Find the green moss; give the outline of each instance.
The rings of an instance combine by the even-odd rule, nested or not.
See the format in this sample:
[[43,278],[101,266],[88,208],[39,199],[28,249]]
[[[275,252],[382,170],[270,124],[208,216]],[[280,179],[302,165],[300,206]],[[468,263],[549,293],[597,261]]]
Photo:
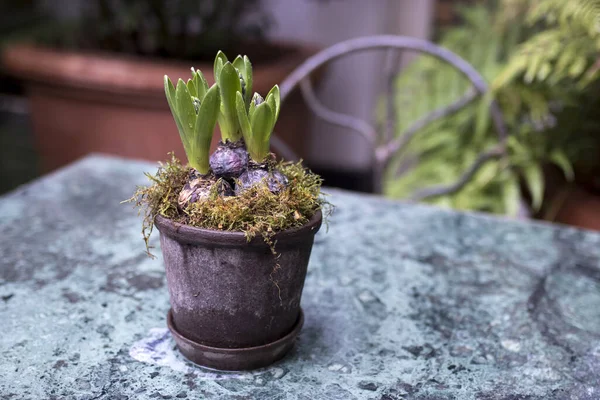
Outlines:
[[321,192],[322,179],[303,167],[301,163],[280,162],[276,167],[289,179],[289,187],[277,194],[271,193],[265,185],[257,185],[237,196],[221,197],[215,192],[211,196],[209,200],[190,204],[184,212],[178,209],[177,202],[179,194],[188,179],[191,167],[182,165],[180,161],[172,155],[171,160],[165,163],[160,163],[157,173],[153,175],[146,173],[152,185],[138,188],[129,202],[134,202],[144,216],[143,225],[143,235],[148,249],[148,240],[152,230],[155,217],[160,215],[182,224],[209,229],[243,232],[249,240],[259,234],[270,244],[270,238],[276,233],[283,230],[304,225],[318,209],[322,209],[326,217],[333,208],[324,198]]

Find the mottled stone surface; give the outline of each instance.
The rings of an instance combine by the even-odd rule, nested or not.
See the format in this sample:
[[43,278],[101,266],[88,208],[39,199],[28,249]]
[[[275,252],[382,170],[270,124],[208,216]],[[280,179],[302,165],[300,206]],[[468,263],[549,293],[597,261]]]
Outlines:
[[129,196],[135,185],[145,183],[141,172],[155,170],[152,165],[93,156],[0,198],[0,394],[3,399],[359,399],[450,399],[505,400],[600,399],[600,234],[446,211],[331,190],[331,201],[339,206],[328,227],[317,234],[303,298],[306,322],[296,348],[286,359],[267,369],[246,373],[214,373],[189,364],[176,352],[164,321],[169,305],[161,257],[153,261],[144,254],[139,218],[131,207],[118,202]]

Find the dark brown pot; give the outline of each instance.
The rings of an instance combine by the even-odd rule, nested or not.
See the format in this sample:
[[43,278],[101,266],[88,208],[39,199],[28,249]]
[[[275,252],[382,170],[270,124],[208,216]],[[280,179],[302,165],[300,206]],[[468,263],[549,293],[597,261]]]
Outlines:
[[[318,210],[307,224],[301,227],[284,231],[275,235],[277,259],[260,236],[248,242],[243,233],[201,229],[176,223],[163,217],[157,217],[155,223],[160,233],[161,246],[165,264],[171,304],[170,326],[182,353],[193,361],[212,368],[232,370],[255,368],[267,365],[282,357],[292,344],[301,324],[300,301],[313,241],[322,221],[322,214]],[[219,349],[233,357],[226,358],[215,356]],[[286,342],[279,347],[282,338]]]
[[[179,159],[186,160],[183,148],[164,95],[163,76],[167,73],[173,80],[190,78],[190,66],[201,69],[212,85],[212,63],[175,61],[171,62],[121,55],[61,51],[24,45],[6,47],[2,53],[2,62],[7,72],[24,81],[28,96],[33,128],[43,170],[47,172],[92,152],[99,152],[154,161],[165,159],[168,152],[174,151]],[[273,46],[273,53],[279,55],[275,60],[254,64],[254,90],[265,95],[272,86],[280,82],[305,59],[317,51],[313,48],[281,43]],[[277,124],[276,133],[299,155],[305,157],[305,135],[308,112],[298,93],[287,99]],[[219,135],[215,134],[213,148],[218,143]]]

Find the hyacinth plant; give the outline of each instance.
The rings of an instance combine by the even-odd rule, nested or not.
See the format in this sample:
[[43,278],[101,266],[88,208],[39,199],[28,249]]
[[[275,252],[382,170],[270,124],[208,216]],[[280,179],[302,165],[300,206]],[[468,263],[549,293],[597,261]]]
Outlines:
[[235,107],[236,92],[246,96],[247,91],[252,90],[252,66],[247,56],[237,56],[233,63],[229,62],[223,52],[219,51],[215,59],[214,68],[214,74],[219,90],[222,99],[218,116],[218,121],[222,140],[210,159],[211,168],[215,173],[230,179],[239,177],[246,167],[248,162],[248,155],[244,148],[243,140],[239,125]]
[[252,95],[252,65],[248,57],[239,55],[231,63],[223,52],[218,52],[214,64],[214,76],[219,90],[221,101],[218,119],[222,140],[210,159],[211,170],[218,176],[232,180],[237,194],[252,186],[264,181],[272,192],[276,193],[287,186],[287,179],[273,165],[273,158],[269,150],[270,138],[278,116],[280,100],[279,88],[276,84],[268,94],[266,102],[257,92]]
[[[275,85],[264,98],[259,93],[252,93],[252,66],[247,56],[238,56],[231,63],[223,53],[219,51],[214,62],[215,85],[209,86],[202,72],[192,68],[192,77],[186,82],[180,78],[175,86],[166,75],[164,79],[165,94],[189,162],[187,167],[174,158],[160,167],[156,175],[147,175],[154,184],[139,188],[130,200],[145,208],[144,237],[149,237],[154,219],[158,214],[182,223],[205,228],[240,230],[251,236],[257,233],[265,235],[305,223],[316,210],[327,204],[320,196],[321,178],[307,170],[299,163],[277,163],[270,149],[270,139],[280,111],[281,103],[279,87]],[[213,154],[209,155],[214,130],[218,123],[222,140]]]
[[201,71],[192,69],[192,79],[187,80],[187,84],[180,78],[175,87],[168,76],[164,75],[165,94],[175,122],[190,165],[203,175],[209,174],[209,150],[220,106],[220,98],[219,87],[215,84],[209,88],[206,80]]
[[236,188],[237,192],[244,190],[260,181],[266,181],[268,188],[273,192],[277,192],[288,186],[287,178],[278,170],[272,166],[272,158],[269,150],[270,138],[279,114],[280,106],[280,98],[279,87],[275,85],[264,100],[257,92],[251,99],[249,107],[246,107],[242,94],[238,92],[236,96],[236,109],[239,123],[250,159],[248,170],[240,175]]
[[[202,72],[192,69],[192,78],[185,82],[180,78],[176,88],[167,76],[164,77],[165,93],[180,135],[189,163],[193,169],[190,175],[190,180],[181,192],[178,205],[183,209],[189,204],[203,199],[207,199],[214,187],[221,195],[231,195],[234,186],[237,194],[257,184],[265,183],[271,192],[276,193],[288,186],[288,179],[273,166],[274,158],[269,151],[271,135],[279,113],[280,103],[280,93],[277,84],[272,88],[265,100],[256,92],[251,98],[252,80],[252,65],[247,56],[238,56],[230,63],[224,53],[220,51],[215,58],[214,69],[215,83],[210,89]],[[220,127],[222,140],[213,154],[209,158],[209,150],[216,121]]]
[[197,71],[192,68],[192,78],[185,82],[179,78],[176,88],[166,74],[164,78],[165,94],[180,135],[181,140],[190,165],[193,169],[190,173],[190,179],[180,193],[178,201],[180,207],[184,208],[187,204],[208,198],[213,188],[225,195],[232,192],[232,187],[228,182],[210,173],[209,160],[209,150],[221,103],[219,89],[217,83],[209,88],[208,84],[201,71]]
[[[192,77],[186,82],[180,79],[175,87],[168,77],[164,78],[165,94],[190,164],[184,165],[173,156],[171,160],[161,165],[155,175],[146,174],[152,182],[150,186],[138,188],[130,200],[144,212],[143,233],[147,245],[157,215],[176,222],[207,229],[242,231],[249,239],[259,234],[272,246],[271,238],[276,232],[306,224],[317,210],[325,208],[325,217],[331,210],[330,204],[322,198],[320,190],[322,179],[303,167],[301,163],[276,162],[273,154],[269,150],[269,142],[281,108],[279,86],[273,87],[264,99],[257,93],[252,94],[252,67],[248,57],[238,56],[230,63],[221,51],[215,59],[215,84],[210,87],[201,71],[192,69]],[[221,133],[221,142],[213,154],[209,156],[213,133],[218,122]]]
[[236,97],[237,93],[241,94],[244,100],[246,108],[250,105],[252,87],[253,83],[252,76],[252,66],[250,61],[247,56],[238,55],[233,62],[229,62],[226,56],[223,52],[219,51],[215,59],[214,66],[214,74],[222,99],[218,120],[222,138],[222,142],[235,142],[242,139],[236,108]]

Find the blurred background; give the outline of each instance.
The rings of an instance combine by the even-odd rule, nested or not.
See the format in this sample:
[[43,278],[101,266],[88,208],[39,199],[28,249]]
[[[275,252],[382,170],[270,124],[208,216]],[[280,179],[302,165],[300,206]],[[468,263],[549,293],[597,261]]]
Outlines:
[[[305,59],[327,47],[350,38],[382,34],[403,35],[430,40],[462,56],[486,79],[491,91],[452,114],[420,129],[406,148],[387,165],[382,177],[382,194],[391,198],[406,198],[421,187],[456,181],[481,153],[499,141],[488,112],[491,100],[498,102],[508,129],[507,156],[487,162],[460,190],[427,200],[437,206],[554,221],[600,230],[599,126],[598,78],[600,42],[600,2],[593,0],[282,0],[107,0],[99,1],[0,0],[0,45],[3,53],[0,69],[0,194],[94,151],[153,161],[165,159],[171,150],[185,157],[163,93],[162,76],[187,77],[191,66],[210,72],[214,55],[221,48],[231,59],[238,53],[248,54],[254,63],[255,89],[264,95],[273,84],[282,82]],[[393,89],[394,135],[399,136],[424,115],[459,98],[470,85],[455,69],[429,57],[404,54],[399,60],[392,83],[383,80],[384,53],[367,53],[352,55],[331,63],[313,78],[319,100],[333,110],[364,119],[379,129],[386,124],[384,93]],[[323,175],[326,185],[366,192],[374,192],[373,148],[363,137],[318,119],[308,110],[299,92],[287,98],[275,133],[316,172]]]

